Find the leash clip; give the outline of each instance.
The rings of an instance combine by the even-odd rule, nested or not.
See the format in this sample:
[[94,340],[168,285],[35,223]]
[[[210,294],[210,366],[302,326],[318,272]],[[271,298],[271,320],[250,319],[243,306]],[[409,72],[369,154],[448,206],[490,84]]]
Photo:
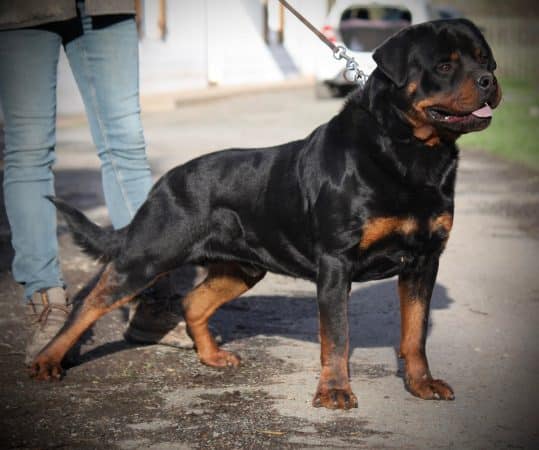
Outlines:
[[334,48],[333,53],[334,58],[338,60],[345,59],[348,61],[351,58],[347,55],[347,51],[346,49],[343,45],[339,45]]
[[336,60],[346,59],[346,67],[343,75],[346,80],[350,82],[359,84],[362,88],[365,83],[367,78],[365,73],[360,69],[356,60],[352,57],[347,54],[347,50],[342,44],[334,48],[333,55]]

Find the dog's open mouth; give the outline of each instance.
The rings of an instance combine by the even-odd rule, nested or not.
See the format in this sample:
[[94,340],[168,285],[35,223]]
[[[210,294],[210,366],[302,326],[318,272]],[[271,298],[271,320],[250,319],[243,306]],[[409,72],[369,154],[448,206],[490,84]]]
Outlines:
[[492,119],[493,113],[491,106],[486,102],[482,107],[470,112],[456,112],[447,110],[442,107],[436,106],[428,109],[428,114],[432,121],[436,123],[443,128],[454,132],[463,133],[482,130],[486,128],[490,125]]
[[455,124],[469,122],[485,121],[486,122],[492,119],[493,112],[491,107],[486,103],[484,106],[474,111],[467,113],[456,113],[448,111],[438,107],[431,108],[428,110],[430,117],[436,121],[451,124]]

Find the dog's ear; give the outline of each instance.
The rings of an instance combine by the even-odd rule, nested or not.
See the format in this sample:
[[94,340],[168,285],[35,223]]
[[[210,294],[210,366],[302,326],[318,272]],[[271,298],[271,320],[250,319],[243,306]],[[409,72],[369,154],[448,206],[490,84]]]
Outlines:
[[407,70],[410,48],[410,38],[408,35],[409,30],[404,29],[388,39],[383,43],[374,51],[373,58],[384,75],[390,79],[397,87],[401,88],[407,83]]

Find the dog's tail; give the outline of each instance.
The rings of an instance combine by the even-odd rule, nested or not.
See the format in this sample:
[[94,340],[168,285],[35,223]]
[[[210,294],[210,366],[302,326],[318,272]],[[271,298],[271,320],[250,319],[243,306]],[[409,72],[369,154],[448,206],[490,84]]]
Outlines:
[[84,252],[97,259],[101,259],[104,262],[108,262],[114,259],[118,255],[122,245],[123,239],[123,234],[120,230],[116,231],[111,228],[103,228],[92,222],[80,211],[61,200],[53,196],[46,196],[57,208],[65,219],[75,242]]

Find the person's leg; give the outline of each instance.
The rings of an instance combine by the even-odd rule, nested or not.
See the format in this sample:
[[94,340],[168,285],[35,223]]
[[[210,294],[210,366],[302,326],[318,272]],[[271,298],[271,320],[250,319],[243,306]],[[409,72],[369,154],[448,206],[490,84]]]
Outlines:
[[0,32],[0,102],[3,109],[5,125],[4,174],[4,191],[5,203],[12,234],[12,242],[15,252],[12,268],[14,279],[24,285],[26,298],[30,298],[33,293],[39,290],[63,285],[59,267],[56,231],[56,212],[54,207],[44,196],[54,194],[52,166],[55,160],[56,85],[57,66],[61,41],[59,36],[50,32],[38,30],[16,30]]
[[54,194],[52,166],[55,159],[56,84],[57,66],[61,41],[57,34],[40,30],[14,30],[0,32],[0,99],[5,119],[4,180],[4,198],[15,252],[12,270],[15,280],[24,285],[25,297],[28,301],[27,318],[32,325],[33,331],[26,347],[25,363],[29,364],[33,358],[61,328],[69,312],[59,266],[55,208],[44,196]]
[[130,222],[136,211],[146,198],[152,184],[150,169],[145,150],[145,145],[140,117],[138,67],[138,38],[134,19],[123,21],[101,29],[92,30],[90,18],[83,15],[84,34],[66,45],[66,53],[83,99],[89,120],[92,136],[102,163],[102,173],[105,198],[112,223],[115,228],[121,228]]
[[[102,162],[102,174],[105,197],[113,227],[119,228],[128,224],[145,199],[152,185],[151,174],[145,151],[145,146],[140,115],[138,65],[138,37],[134,19],[126,20],[102,29],[91,30],[90,18],[82,14],[84,34],[66,45],[66,52],[83,98],[88,116],[92,135]],[[176,302],[167,279],[163,279],[154,290],[145,292],[139,299],[125,336],[131,340],[148,343],[156,343],[178,347],[192,347],[192,341],[186,332],[185,323],[170,302]],[[168,291],[164,299],[159,291]]]

